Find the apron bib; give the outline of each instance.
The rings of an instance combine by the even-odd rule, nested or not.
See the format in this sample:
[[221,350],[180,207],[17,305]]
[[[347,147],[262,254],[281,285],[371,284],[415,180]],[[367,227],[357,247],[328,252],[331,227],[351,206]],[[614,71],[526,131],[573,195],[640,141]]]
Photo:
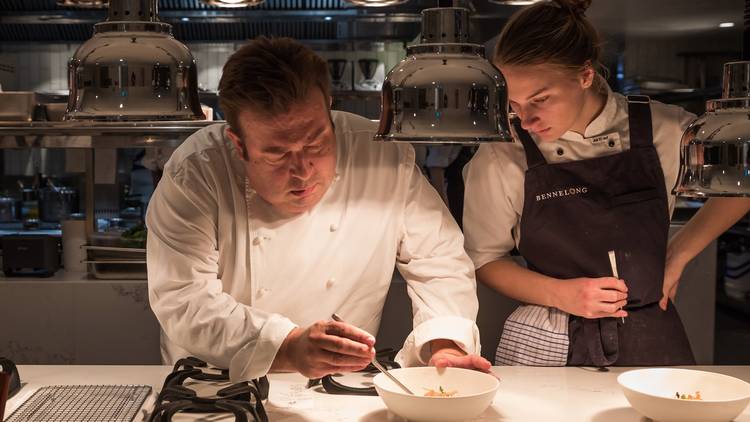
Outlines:
[[[534,141],[517,120],[512,123],[525,149],[528,167],[525,176],[525,197],[520,229],[521,239],[518,249],[531,270],[559,279],[612,276],[607,251],[615,250],[619,274],[628,287],[627,317],[624,324],[614,318],[589,319],[566,314],[558,309],[540,311],[536,305],[521,306],[506,322],[497,353],[499,364],[527,364],[536,359],[543,365],[679,365],[695,363],[681,322],[672,305],[666,313],[659,309],[669,227],[668,201],[661,164],[653,142],[649,99],[629,96],[630,149],[617,154],[576,161],[548,164]],[[539,335],[540,329],[554,332]]]

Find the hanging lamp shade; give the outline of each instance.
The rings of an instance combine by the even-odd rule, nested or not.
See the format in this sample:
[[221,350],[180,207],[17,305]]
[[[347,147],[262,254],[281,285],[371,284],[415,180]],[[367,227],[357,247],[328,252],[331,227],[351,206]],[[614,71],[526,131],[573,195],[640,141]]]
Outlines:
[[170,24],[159,21],[157,13],[157,0],[110,0],[107,20],[94,25],[94,36],[80,46],[69,63],[69,98],[65,120],[185,120],[204,119],[198,96],[196,63],[188,48],[172,36]]
[[488,142],[512,141],[508,123],[508,107],[506,82],[498,69],[485,59],[483,46],[469,43],[469,11],[464,8],[451,7],[426,9],[422,11],[422,34],[420,44],[407,47],[407,56],[389,72],[383,84],[380,124],[375,140],[431,144],[472,144]]
[[750,61],[729,62],[724,65],[722,99],[706,101],[706,112],[689,125],[682,137],[681,146],[680,168],[677,185],[673,191],[677,195],[686,197],[737,196],[750,196],[750,126]]
[[750,165],[748,161],[750,154],[750,0],[744,0],[744,17],[742,61],[725,63],[723,71],[722,94],[720,99],[707,101],[705,113],[688,126],[681,140],[680,166],[676,187],[672,190],[675,195],[686,197],[750,197]]

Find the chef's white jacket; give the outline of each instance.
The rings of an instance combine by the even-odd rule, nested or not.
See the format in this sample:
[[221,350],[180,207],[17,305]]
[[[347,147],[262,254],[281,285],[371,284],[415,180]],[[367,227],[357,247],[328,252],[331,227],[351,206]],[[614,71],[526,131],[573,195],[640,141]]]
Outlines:
[[450,338],[468,353],[480,352],[479,334],[475,322],[478,306],[473,266],[464,250],[462,234],[439,197],[414,164],[414,151],[410,145],[374,142],[375,123],[350,113],[332,112],[337,142],[336,176],[328,191],[311,211],[286,219],[248,187],[243,165],[230,141],[224,137],[225,124],[212,125],[195,133],[179,147],[166,165],[164,174],[150,202],[146,219],[149,232],[147,250],[150,304],[162,327],[162,358],[170,363],[189,354],[230,370],[231,380],[252,379],[267,373],[283,340],[293,328],[328,319],[334,311],[348,322],[376,335],[395,264],[404,277],[413,306],[413,328],[397,358],[404,365],[426,364],[430,357],[429,340]]
[[[488,263],[508,255],[520,243],[520,225],[524,202],[524,183],[527,166],[524,148],[520,142],[483,144],[464,169],[465,193],[463,223],[467,251],[477,269]],[[540,142],[536,139],[538,147],[548,163],[555,163],[580,160],[619,153],[630,148],[627,98],[607,88],[607,98],[602,112],[586,127],[584,136],[569,130],[555,142]],[[654,144],[658,154],[664,175],[668,196],[670,215],[674,207],[674,196],[670,193],[675,184],[679,167],[680,142],[683,132],[695,116],[679,107],[651,101],[651,109]]]

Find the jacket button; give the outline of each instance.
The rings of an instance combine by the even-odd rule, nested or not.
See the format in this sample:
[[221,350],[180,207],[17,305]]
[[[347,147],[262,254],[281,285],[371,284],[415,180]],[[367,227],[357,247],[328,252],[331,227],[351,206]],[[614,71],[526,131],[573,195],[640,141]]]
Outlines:
[[334,232],[338,230],[338,225],[334,223],[335,224],[331,224],[329,228],[330,232]]
[[325,287],[330,289],[335,283],[335,278],[331,278],[327,280],[325,285],[327,286]]
[[270,292],[270,290],[266,288],[262,288],[258,290],[257,297],[260,298],[264,296]]
[[259,245],[264,242],[262,241],[271,240],[271,237],[269,236],[257,236],[253,239],[252,244],[258,246]]
[[558,156],[562,156],[564,154],[564,150],[562,148],[558,148],[556,151],[556,152]]
[[614,147],[615,145],[615,144],[614,140],[609,140],[608,145],[610,147]]

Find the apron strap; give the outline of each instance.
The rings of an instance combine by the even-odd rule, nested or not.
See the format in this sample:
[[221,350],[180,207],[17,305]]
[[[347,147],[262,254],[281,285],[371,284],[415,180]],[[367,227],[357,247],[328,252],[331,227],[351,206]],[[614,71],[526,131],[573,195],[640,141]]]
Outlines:
[[653,140],[652,123],[650,105],[650,97],[641,95],[631,95],[627,97],[628,101],[628,114],[630,134],[630,144],[631,148],[640,148],[653,146]]
[[526,130],[521,127],[520,119],[514,117],[511,121],[515,131],[524,148],[525,152],[528,169],[530,169],[547,164],[547,163],[544,157],[534,141]]

